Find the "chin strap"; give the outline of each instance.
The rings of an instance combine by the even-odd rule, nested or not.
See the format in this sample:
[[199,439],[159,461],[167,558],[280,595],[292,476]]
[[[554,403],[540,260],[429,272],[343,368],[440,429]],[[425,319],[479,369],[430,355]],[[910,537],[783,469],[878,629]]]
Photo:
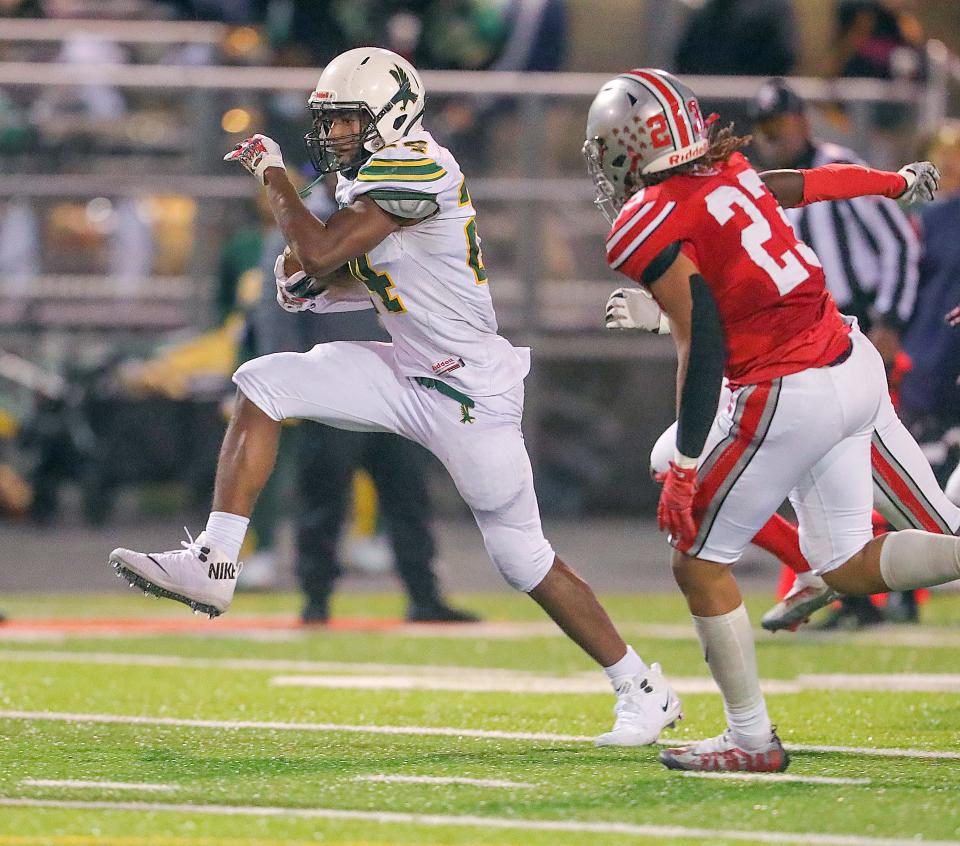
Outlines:
[[298,191],[298,196],[302,199],[307,198],[311,193],[313,188],[322,181],[326,174],[320,174],[308,185]]

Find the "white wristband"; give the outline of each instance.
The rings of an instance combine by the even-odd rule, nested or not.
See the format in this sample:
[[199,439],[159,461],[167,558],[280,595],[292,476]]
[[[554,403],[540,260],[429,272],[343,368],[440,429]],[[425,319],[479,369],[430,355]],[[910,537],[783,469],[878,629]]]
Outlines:
[[689,457],[679,452],[679,450],[675,449],[674,454],[674,464],[683,469],[689,469],[696,468],[699,459]]

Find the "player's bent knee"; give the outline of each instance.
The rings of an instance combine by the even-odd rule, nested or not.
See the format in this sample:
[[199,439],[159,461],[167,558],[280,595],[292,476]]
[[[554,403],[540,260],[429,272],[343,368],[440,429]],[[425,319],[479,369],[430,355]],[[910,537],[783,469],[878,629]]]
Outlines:
[[265,377],[263,361],[267,357],[261,357],[249,361],[240,366],[233,375],[232,380],[237,386],[241,395],[252,403],[271,419],[278,422],[283,420],[285,416],[276,401],[276,397],[270,387],[269,380]]
[[671,560],[671,569],[676,583],[683,593],[686,594],[688,589],[692,588],[696,581],[696,574],[693,564],[694,559],[674,549]]
[[548,541],[539,533],[535,534],[501,526],[489,528],[483,531],[484,543],[490,558],[507,583],[513,588],[521,592],[528,593],[537,587],[552,567],[556,556]]
[[712,590],[717,585],[727,580],[730,576],[730,564],[710,561],[690,556],[674,548],[671,560],[671,566],[675,581],[685,595]]

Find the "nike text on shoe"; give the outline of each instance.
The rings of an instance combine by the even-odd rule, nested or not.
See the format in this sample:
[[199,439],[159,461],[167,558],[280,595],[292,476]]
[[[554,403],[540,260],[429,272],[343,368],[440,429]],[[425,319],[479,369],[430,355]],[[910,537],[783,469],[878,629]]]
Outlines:
[[839,598],[839,594],[825,584],[821,587],[809,585],[805,586],[797,583],[785,597],[776,605],[765,613],[761,619],[761,626],[768,631],[774,632],[785,629],[793,631],[808,620],[811,614]]
[[611,731],[596,737],[596,746],[643,746],[653,744],[665,727],[672,727],[682,716],[681,703],[664,678],[659,664],[654,663],[644,674],[628,680],[621,684],[617,691],[617,700],[614,707],[615,723]]
[[759,750],[746,750],[736,745],[729,730],[717,737],[697,742],[683,747],[665,749],[659,753],[659,760],[669,769],[696,771],[782,772],[789,766],[789,757],[775,731],[771,731],[770,742]]
[[243,565],[229,560],[206,541],[204,532],[195,541],[188,533],[189,542],[182,542],[183,550],[155,553],[142,553],[122,548],[115,549],[108,558],[119,578],[126,578],[132,587],[139,587],[147,594],[175,600],[189,606],[197,614],[205,614],[212,618],[220,615],[229,607]]

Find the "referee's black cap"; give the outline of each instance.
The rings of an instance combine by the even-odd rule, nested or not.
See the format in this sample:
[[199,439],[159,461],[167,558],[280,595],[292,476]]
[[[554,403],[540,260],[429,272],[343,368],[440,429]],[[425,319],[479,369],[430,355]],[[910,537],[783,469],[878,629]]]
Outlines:
[[768,80],[759,88],[750,104],[750,116],[754,123],[759,123],[772,118],[787,114],[803,114],[805,110],[805,102],[788,83],[785,79],[777,77]]

